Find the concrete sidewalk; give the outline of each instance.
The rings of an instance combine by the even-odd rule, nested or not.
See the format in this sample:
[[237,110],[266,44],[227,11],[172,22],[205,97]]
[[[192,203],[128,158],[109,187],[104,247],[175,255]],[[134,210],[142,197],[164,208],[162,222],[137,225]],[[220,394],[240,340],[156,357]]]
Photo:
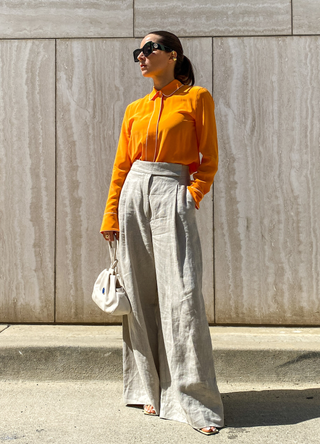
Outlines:
[[64,326],[0,325],[0,442],[14,441],[20,444],[139,444],[199,444],[209,440],[222,444],[235,440],[240,444],[319,444],[320,437],[320,328],[267,328],[211,327],[212,342],[219,388],[222,395],[225,411],[226,427],[217,435],[205,436],[195,431],[188,425],[143,415],[141,409],[125,407],[122,401],[122,349],[121,326]]
[[208,436],[201,435],[186,424],[143,415],[142,409],[125,407],[121,399],[122,391],[122,382],[100,381],[66,381],[60,382],[12,381],[0,382],[0,409],[1,413],[0,430],[0,442],[13,442],[21,444],[178,444],[190,444],[211,443],[224,444],[232,442],[239,444],[319,444],[320,436],[320,390],[316,388],[304,388],[300,387],[264,389],[256,386],[235,386],[219,384],[223,400],[227,427],[221,430],[218,435]]
[[[121,326],[85,326],[37,325],[6,325],[0,324],[0,380],[50,381],[83,380],[122,381],[122,349]],[[210,327],[218,383],[243,383],[276,384],[281,383],[317,385],[320,381],[320,328]]]

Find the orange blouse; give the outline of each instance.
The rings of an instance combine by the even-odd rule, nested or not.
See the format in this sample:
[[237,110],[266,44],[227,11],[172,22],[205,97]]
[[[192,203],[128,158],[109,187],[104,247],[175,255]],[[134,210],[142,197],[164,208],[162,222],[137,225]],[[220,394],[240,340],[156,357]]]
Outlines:
[[138,159],[144,161],[177,163],[189,166],[189,170],[193,177],[188,188],[194,199],[197,209],[204,195],[209,192],[218,168],[218,147],[213,98],[207,89],[197,86],[184,85],[179,81],[175,79],[160,90],[153,88],[152,92],[144,97],[133,102],[127,106],[123,120],[105,211],[100,231],[119,231],[117,210],[121,189],[133,162]]

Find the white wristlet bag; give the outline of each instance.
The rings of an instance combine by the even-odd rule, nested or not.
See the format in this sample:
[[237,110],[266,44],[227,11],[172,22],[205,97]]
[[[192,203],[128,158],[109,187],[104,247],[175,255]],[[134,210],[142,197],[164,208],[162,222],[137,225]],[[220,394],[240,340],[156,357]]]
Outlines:
[[117,267],[118,261],[116,257],[117,241],[115,241],[114,247],[111,242],[108,242],[110,251],[111,263],[110,268],[102,271],[99,275],[93,287],[92,300],[98,305],[100,309],[111,315],[120,316],[129,314],[131,311],[131,305],[124,288],[122,280],[118,272],[118,268]]

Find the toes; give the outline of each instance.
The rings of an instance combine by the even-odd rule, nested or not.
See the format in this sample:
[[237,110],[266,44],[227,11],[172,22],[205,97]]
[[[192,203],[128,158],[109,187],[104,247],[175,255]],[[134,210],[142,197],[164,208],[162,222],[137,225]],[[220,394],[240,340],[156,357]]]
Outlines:
[[212,426],[210,427],[206,427],[201,429],[202,431],[207,432],[215,432],[217,430],[216,427]]
[[151,405],[145,405],[144,409],[149,413],[153,413],[154,414],[156,413],[154,407]]
[[150,407],[149,411],[150,413],[154,413],[155,414],[156,413],[154,408],[151,404],[149,407]]

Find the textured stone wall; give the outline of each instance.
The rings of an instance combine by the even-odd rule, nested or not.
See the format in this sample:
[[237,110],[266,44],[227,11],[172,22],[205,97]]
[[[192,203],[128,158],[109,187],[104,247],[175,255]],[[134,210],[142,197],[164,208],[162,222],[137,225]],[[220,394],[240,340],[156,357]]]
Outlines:
[[143,78],[131,55],[145,34],[153,30],[166,29],[181,37],[185,52],[195,65],[196,83],[209,89],[215,99],[220,155],[219,168],[212,191],[205,198],[197,215],[204,258],[204,294],[209,322],[224,324],[320,325],[320,174],[320,5],[318,0],[248,0],[244,2],[216,0],[209,1],[75,0],[1,0],[0,8],[0,322],[91,323],[118,322],[117,318],[108,317],[90,301],[93,282],[108,260],[106,246],[99,231],[123,114],[128,103],[148,93],[152,87],[150,80]]

